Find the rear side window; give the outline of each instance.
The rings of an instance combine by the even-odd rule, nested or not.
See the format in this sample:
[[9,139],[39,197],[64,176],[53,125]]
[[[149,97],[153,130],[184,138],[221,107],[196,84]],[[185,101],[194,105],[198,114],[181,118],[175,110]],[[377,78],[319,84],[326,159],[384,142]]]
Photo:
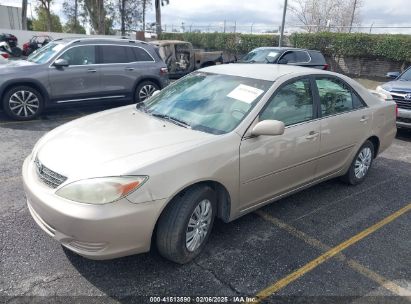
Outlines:
[[309,62],[310,60],[310,58],[307,52],[303,51],[291,51],[287,53],[281,58],[283,58],[287,60],[287,63],[300,63]]
[[144,49],[137,47],[132,47],[130,48],[133,52],[135,61],[153,61],[153,59]]
[[311,57],[313,62],[316,64],[326,64],[326,62],[324,56],[319,52],[311,51],[310,54]]
[[101,63],[105,64],[122,63],[126,63],[134,61],[129,59],[127,53],[127,48],[129,48],[124,46],[106,45],[102,45],[101,47],[100,45],[101,55]]
[[345,112],[364,107],[364,105],[360,98],[343,82],[337,79],[333,78],[317,78],[316,83],[318,90],[320,99],[321,107],[321,112],[322,116],[326,116],[333,115]]

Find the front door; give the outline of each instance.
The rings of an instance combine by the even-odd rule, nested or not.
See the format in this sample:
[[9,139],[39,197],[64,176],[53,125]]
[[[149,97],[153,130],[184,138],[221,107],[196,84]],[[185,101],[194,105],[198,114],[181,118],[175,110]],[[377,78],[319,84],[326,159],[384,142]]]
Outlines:
[[313,82],[308,78],[299,78],[288,82],[277,90],[259,115],[258,120],[276,120],[283,121],[286,126],[284,135],[274,136],[244,137],[240,146],[240,186],[241,208],[243,210],[282,194],[311,181],[315,175],[320,143],[320,122],[315,120],[317,111],[314,105],[313,94]]
[[58,59],[65,59],[69,63],[69,67],[63,67],[59,68],[51,66],[49,70],[49,80],[53,101],[59,103],[80,101],[94,99],[100,96],[101,92],[100,71],[100,67],[96,63],[96,51],[95,46],[89,45],[82,45],[73,47],[64,52]]

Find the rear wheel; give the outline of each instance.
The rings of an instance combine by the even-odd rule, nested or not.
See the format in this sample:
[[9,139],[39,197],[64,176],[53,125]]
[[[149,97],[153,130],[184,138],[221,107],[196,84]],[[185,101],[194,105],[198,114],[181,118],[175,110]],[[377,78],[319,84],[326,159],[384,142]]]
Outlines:
[[158,85],[155,83],[151,81],[142,81],[137,87],[135,93],[135,102],[137,103],[142,102],[151,97],[154,92],[160,89]]
[[182,264],[189,262],[197,256],[203,249],[209,237],[213,224],[216,211],[216,197],[214,192],[209,186],[195,186],[186,191],[183,195],[175,198],[160,217],[157,230],[157,236],[156,240],[158,249],[162,256],[174,262]]
[[371,168],[374,157],[374,145],[368,139],[362,146],[357,153],[348,171],[342,178],[342,180],[349,184],[354,185],[358,184],[364,181],[368,173],[370,168]]
[[42,95],[35,89],[31,87],[27,86],[17,86],[8,90],[4,96],[3,101],[3,108],[7,115],[13,119],[22,121],[29,120],[33,119],[40,115],[43,110],[44,104]]

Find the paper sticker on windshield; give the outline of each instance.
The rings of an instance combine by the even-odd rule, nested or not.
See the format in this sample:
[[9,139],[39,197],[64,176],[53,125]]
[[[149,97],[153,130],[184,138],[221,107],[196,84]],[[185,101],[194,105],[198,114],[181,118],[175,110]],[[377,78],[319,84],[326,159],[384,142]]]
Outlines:
[[57,52],[63,49],[65,46],[64,44],[58,44],[53,47],[53,51],[56,51]]
[[275,57],[279,54],[275,52],[271,52],[266,56],[271,57]]
[[259,97],[264,91],[260,89],[253,87],[241,84],[232,91],[226,96],[246,103],[251,103]]

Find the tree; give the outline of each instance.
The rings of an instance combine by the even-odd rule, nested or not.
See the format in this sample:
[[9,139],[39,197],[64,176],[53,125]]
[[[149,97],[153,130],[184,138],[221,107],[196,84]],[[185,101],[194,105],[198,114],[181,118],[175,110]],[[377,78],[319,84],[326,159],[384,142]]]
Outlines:
[[162,29],[161,18],[161,6],[167,5],[169,4],[169,0],[155,0],[156,21],[157,35],[161,34]]
[[27,10],[28,0],[22,0],[22,28],[23,30],[27,30]]
[[80,21],[85,22],[86,17],[84,11],[84,4],[83,0],[65,0],[63,3],[63,13],[67,18],[67,22],[64,27],[64,31],[68,33],[74,33],[85,34],[85,28],[82,26]]
[[141,8],[139,0],[117,0],[117,6],[119,13],[121,33],[124,37],[126,34],[126,30],[132,29],[136,27],[141,18]]
[[32,24],[33,26],[33,30],[36,31],[60,32],[62,32],[62,24],[61,24],[59,16],[55,14],[50,13],[50,19],[51,21],[49,25],[48,15],[45,9],[41,7],[36,8],[37,18],[33,20]]
[[294,0],[290,3],[289,8],[292,14],[299,24],[300,23],[303,27],[303,28],[309,32],[317,32],[330,30],[331,26],[335,26],[336,31],[342,32],[349,29],[352,17],[353,15],[353,24],[360,24],[360,18],[359,9],[362,4],[362,0]]
[[142,10],[141,8],[142,19],[143,28],[142,29],[144,33],[146,30],[146,15],[147,11],[149,8],[152,2],[151,0],[141,0],[141,1]]
[[52,29],[51,4],[53,0],[37,0],[39,3],[41,8],[43,8],[45,13],[46,19],[47,30],[48,32],[52,31]]
[[102,35],[109,34],[112,30],[113,20],[115,15],[114,12],[114,7],[113,3],[109,0],[84,0],[84,11],[86,16],[89,20],[94,33]]

